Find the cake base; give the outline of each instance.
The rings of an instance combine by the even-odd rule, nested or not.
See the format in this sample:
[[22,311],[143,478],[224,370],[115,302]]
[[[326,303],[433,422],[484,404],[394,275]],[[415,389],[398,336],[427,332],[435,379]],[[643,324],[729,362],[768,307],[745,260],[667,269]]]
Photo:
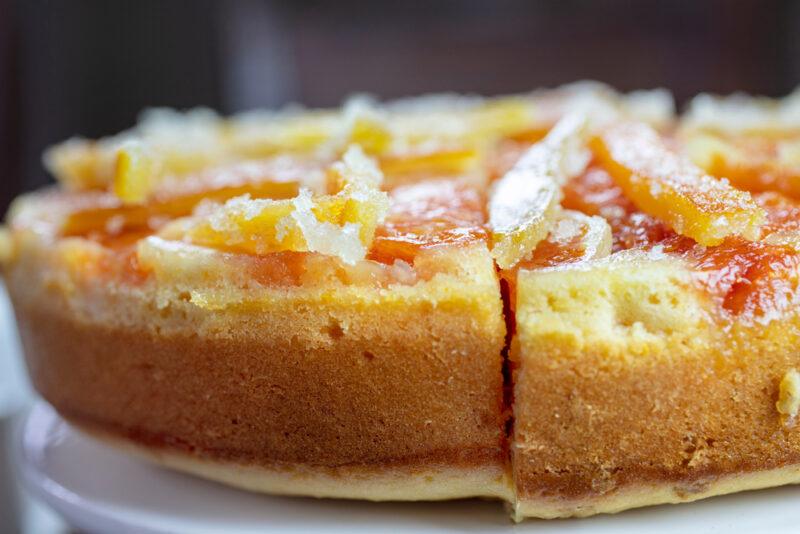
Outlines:
[[181,452],[140,444],[92,425],[66,419],[72,427],[107,445],[157,465],[250,491],[278,495],[368,500],[373,501],[432,501],[479,497],[512,501],[513,495],[509,473],[494,465],[465,467],[449,465],[433,466],[426,465],[344,466],[329,468],[299,464],[278,464],[270,466],[211,460]]

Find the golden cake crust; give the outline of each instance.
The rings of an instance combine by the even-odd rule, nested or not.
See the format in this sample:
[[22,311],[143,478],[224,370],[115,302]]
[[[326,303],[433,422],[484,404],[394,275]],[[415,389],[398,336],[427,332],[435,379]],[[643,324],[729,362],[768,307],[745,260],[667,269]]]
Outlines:
[[[764,325],[727,322],[714,317],[715,310],[706,297],[689,284],[689,273],[679,261],[642,259],[602,262],[592,267],[521,273],[518,283],[517,338],[513,351],[515,375],[513,459],[518,514],[555,517],[617,511],[641,505],[687,501],[729,492],[800,481],[800,431],[776,410],[780,382],[786,373],[800,364],[796,347],[800,338],[800,321],[796,316]],[[569,322],[558,319],[569,315]]]
[[[377,480],[394,473],[448,473],[421,495],[416,492],[424,477],[415,477],[407,492],[396,486],[373,494],[374,499],[416,499],[431,496],[493,495],[508,491],[501,351],[505,334],[498,287],[486,246],[465,253],[475,264],[487,268],[490,276],[471,280],[475,289],[450,294],[450,280],[430,280],[423,291],[343,288],[310,294],[301,289],[274,290],[270,298],[212,311],[178,299],[160,303],[158,293],[113,284],[96,293],[51,277],[40,246],[30,245],[7,275],[30,373],[36,389],[66,418],[168,456],[185,456],[185,464],[222,462],[265,473],[317,470],[336,474],[345,484],[320,482],[320,496],[361,496],[375,489],[368,481],[353,490],[345,483],[350,472],[366,481],[371,473]],[[478,483],[456,491],[453,480],[461,477]],[[266,486],[278,493],[280,476]]]

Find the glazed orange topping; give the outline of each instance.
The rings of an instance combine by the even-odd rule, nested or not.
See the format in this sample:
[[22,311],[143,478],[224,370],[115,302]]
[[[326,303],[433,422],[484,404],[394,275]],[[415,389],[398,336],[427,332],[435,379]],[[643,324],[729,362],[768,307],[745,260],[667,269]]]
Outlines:
[[300,180],[309,173],[322,171],[320,165],[302,161],[284,156],[264,161],[248,162],[207,170],[196,175],[164,182],[158,186],[145,204],[124,204],[113,194],[93,194],[94,201],[71,212],[66,219],[61,230],[62,235],[82,235],[92,231],[115,233],[131,230],[156,229],[163,220],[187,215],[203,200],[221,202],[247,193],[254,198],[291,198],[298,193]]
[[716,245],[730,235],[740,235],[757,240],[764,215],[748,194],[732,187],[726,182],[706,174],[687,159],[674,152],[652,128],[642,123],[620,123],[607,128],[593,140],[592,145],[597,157],[632,202],[642,211],[663,221],[679,234],[689,237],[704,245]]
[[582,259],[585,251],[583,240],[587,229],[584,227],[577,233],[565,240],[554,239],[552,235],[540,242],[535,249],[532,258],[521,262],[516,266],[521,269],[532,269],[548,267],[570,263],[573,263]]
[[[584,174],[573,179],[564,188],[564,206],[593,215],[601,215],[607,219],[613,230],[614,250],[637,248],[647,249],[660,245],[666,253],[674,254],[688,260],[695,270],[698,283],[716,299],[724,309],[734,314],[755,317],[765,317],[789,308],[797,288],[797,278],[800,267],[800,255],[788,246],[749,241],[738,237],[727,238],[722,244],[712,247],[699,246],[691,239],[679,236],[662,223],[637,210],[603,168],[591,166]],[[800,205],[776,193],[764,193],[753,198],[767,213],[766,232],[800,227]]]
[[417,253],[421,249],[447,245],[463,245],[488,238],[484,225],[486,219],[483,196],[473,188],[453,181],[435,180],[399,187],[390,192],[391,205],[389,213],[383,225],[378,228],[368,258],[379,262],[390,263],[397,259],[412,262]]
[[593,164],[582,174],[569,181],[563,188],[564,196],[562,204],[565,208],[583,212],[588,215],[596,215],[604,217],[609,223],[612,229],[613,243],[613,251],[650,246],[660,243],[669,238],[673,238],[677,235],[667,225],[653,217],[638,210],[614,181],[608,172],[597,164]]
[[721,245],[703,250],[697,247],[683,254],[692,261],[698,271],[698,281],[714,296],[720,300],[723,308],[734,314],[758,318],[769,319],[772,315],[787,311],[795,305],[800,270],[800,256],[792,247],[747,241],[737,238],[731,238]]

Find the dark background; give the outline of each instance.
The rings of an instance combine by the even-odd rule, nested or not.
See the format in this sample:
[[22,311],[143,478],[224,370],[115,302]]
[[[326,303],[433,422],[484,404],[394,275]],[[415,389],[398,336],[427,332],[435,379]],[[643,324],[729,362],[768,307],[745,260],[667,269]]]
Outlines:
[[227,113],[257,106],[275,107],[292,101],[314,106],[335,104],[354,91],[367,91],[386,98],[432,91],[477,92],[487,94],[516,92],[588,78],[605,81],[623,90],[661,86],[671,89],[681,103],[698,91],[729,92],[739,90],[770,95],[787,94],[800,80],[800,2],[787,0],[669,1],[570,0],[550,1],[500,0],[357,1],[197,0],[0,0],[0,211],[16,193],[49,182],[40,164],[40,152],[49,144],[76,134],[93,137],[113,133],[131,125],[142,108],[152,106],[190,107],[204,104]]

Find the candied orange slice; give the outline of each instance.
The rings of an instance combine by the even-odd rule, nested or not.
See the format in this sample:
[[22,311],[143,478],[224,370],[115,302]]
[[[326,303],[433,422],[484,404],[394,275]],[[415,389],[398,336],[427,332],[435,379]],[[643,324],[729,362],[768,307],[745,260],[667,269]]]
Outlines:
[[407,152],[386,154],[379,158],[381,170],[387,175],[399,175],[417,173],[429,173],[443,175],[453,175],[465,172],[477,165],[480,159],[479,152],[476,148],[466,147],[453,147],[441,146],[437,147],[416,149]]
[[762,239],[762,242],[773,245],[783,245],[788,246],[800,253],[800,230],[794,229],[779,230],[768,235]]
[[245,113],[230,120],[227,131],[231,151],[238,155],[251,158],[262,158],[281,153],[308,153],[317,149],[330,139],[335,132],[339,123],[339,115],[330,111],[289,110],[289,111],[270,112],[256,111]]
[[344,130],[338,142],[345,146],[352,144],[357,144],[368,154],[372,155],[381,154],[389,150],[394,140],[394,136],[387,118],[384,113],[367,98],[353,98],[346,103],[342,112],[342,121]]
[[727,236],[740,235],[751,240],[758,238],[765,216],[764,211],[756,205],[749,193],[737,190],[726,181],[709,176],[684,157],[670,150],[654,130],[644,123],[620,123],[610,127],[593,139],[592,146],[598,158],[631,200],[640,210],[663,221],[679,234],[692,238],[702,245],[717,245]]
[[179,178],[168,178],[154,188],[145,204],[124,204],[115,196],[110,194],[98,195],[91,204],[73,210],[65,217],[61,229],[62,235],[83,235],[94,231],[114,234],[123,231],[137,230],[151,227],[162,220],[186,216],[202,201],[224,202],[232,198],[248,194],[253,198],[287,199],[298,195],[301,183],[314,181],[307,178],[318,175],[317,181],[323,181],[322,171],[319,165],[310,161],[284,156],[263,161],[246,162],[214,168],[200,173]]
[[534,123],[534,107],[528,99],[521,97],[505,97],[488,101],[474,110],[471,116],[471,131],[480,138],[506,137],[521,134],[529,130]]
[[553,219],[558,212],[561,198],[561,185],[571,176],[579,173],[589,161],[582,144],[587,121],[581,116],[571,115],[561,120],[545,138],[527,151],[507,174],[496,181],[489,201],[489,224],[491,229],[492,253],[501,268],[510,268],[531,254],[538,243],[546,236]]
[[364,258],[374,236],[376,227],[383,219],[388,209],[388,196],[379,190],[382,175],[374,161],[368,158],[358,146],[354,144],[344,155],[341,161],[333,165],[332,172],[340,178],[341,189],[337,194],[312,197],[311,192],[303,188],[296,198],[289,200],[252,199],[248,196],[233,198],[206,216],[198,216],[189,221],[177,221],[164,229],[164,235],[179,236],[192,243],[227,250],[259,254],[287,251],[310,251],[339,257],[345,263],[352,264]]
[[[183,113],[165,109],[153,109],[145,112],[136,127],[116,135],[94,141],[73,139],[49,148],[45,154],[45,165],[61,183],[72,190],[107,189],[114,181],[118,158],[118,150],[129,142],[141,143],[157,151],[159,161],[165,174],[175,175],[196,172],[211,165],[216,165],[230,160],[231,155],[221,120],[208,109],[195,109]],[[132,161],[134,170],[142,168],[141,161]],[[137,194],[135,189],[131,192],[134,199]]]

